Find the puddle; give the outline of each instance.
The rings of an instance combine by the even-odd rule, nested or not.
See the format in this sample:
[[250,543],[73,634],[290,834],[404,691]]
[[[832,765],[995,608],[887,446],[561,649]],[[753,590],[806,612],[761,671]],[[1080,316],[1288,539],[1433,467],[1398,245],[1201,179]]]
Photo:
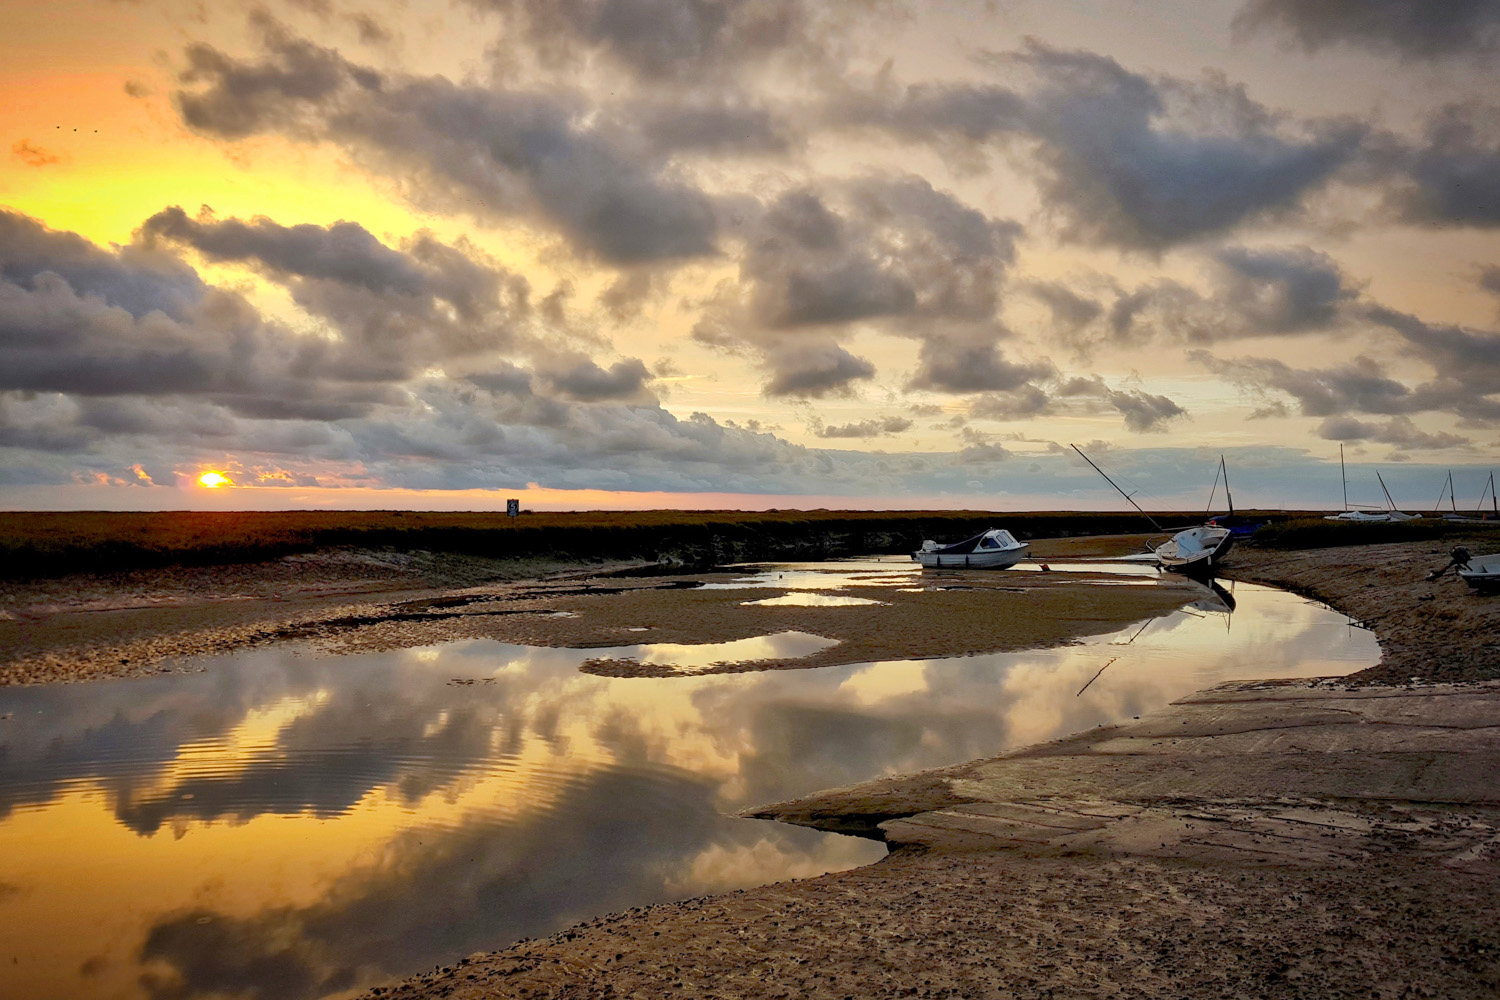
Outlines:
[[[799,591],[772,598],[740,602],[744,606],[795,606],[818,607],[858,606],[878,605],[883,603],[875,600],[844,595],[829,594],[813,591]],[[903,592],[913,592],[906,588],[901,588]]]
[[769,635],[716,643],[685,644],[675,643],[659,643],[594,649],[589,651],[593,660],[624,660],[646,665],[666,666],[685,672],[711,667],[774,660],[792,660],[805,657],[837,644],[837,640],[798,631],[785,631]]
[[[1210,593],[1181,610],[1067,647],[1036,651],[752,673],[619,679],[580,673],[581,664],[604,653],[692,663],[805,655],[829,640],[796,632],[697,647],[652,643],[584,650],[538,648],[481,640],[347,657],[310,657],[289,646],[266,646],[211,662],[204,673],[0,692],[0,957],[0,994],[9,1000],[183,997],[340,995],[628,907],[848,868],[880,858],[881,844],[731,816],[737,809],[880,776],[959,762],[1146,713],[1221,680],[1350,673],[1378,659],[1374,638],[1335,613],[1283,592],[1241,585],[1224,597]],[[838,591],[829,579],[919,582],[919,569],[840,564],[815,587],[765,583],[794,591]],[[788,571],[748,567],[743,577],[759,581]]]

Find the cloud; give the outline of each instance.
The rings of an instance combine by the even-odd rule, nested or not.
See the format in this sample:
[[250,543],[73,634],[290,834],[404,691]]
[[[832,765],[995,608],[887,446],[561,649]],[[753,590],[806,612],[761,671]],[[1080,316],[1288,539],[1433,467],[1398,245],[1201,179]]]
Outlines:
[[901,433],[913,427],[913,421],[908,418],[896,416],[886,416],[840,425],[825,426],[820,421],[815,424],[816,434],[822,438],[847,438],[864,439]]
[[770,395],[815,394],[846,390],[852,381],[873,376],[874,366],[848,352],[838,341],[860,328],[870,328],[921,341],[922,367],[912,383],[919,386],[1001,388],[1045,366],[1007,366],[995,345],[1006,333],[998,318],[1003,280],[1014,256],[1019,225],[982,214],[919,178],[904,175],[866,177],[789,190],[772,198],[746,228],[737,284],[724,285],[693,335],[704,344],[754,352],[770,375],[765,391]]
[[138,235],[146,246],[189,246],[210,262],[246,264],[289,289],[294,302],[308,313],[331,321],[344,339],[338,366],[347,377],[396,380],[419,370],[485,351],[535,348],[529,282],[492,262],[471,245],[449,246],[422,232],[407,241],[399,250],[388,247],[355,222],[338,222],[326,227],[308,224],[286,227],[266,218],[218,220],[206,211],[195,220],[175,206],[158,213],[143,223]]
[[1296,212],[1303,197],[1326,181],[1358,152],[1365,128],[1350,120],[1293,122],[1252,101],[1243,88],[1211,76],[1197,84],[1165,76],[1154,80],[1129,71],[1111,58],[1085,52],[1057,50],[1033,41],[1022,52],[993,57],[996,67],[1018,66],[1032,74],[1033,86],[1023,91],[995,85],[923,85],[844,98],[829,114],[844,124],[883,129],[914,140],[983,144],[994,140],[1029,143],[1027,163],[1037,172],[1046,208],[1059,218],[1061,234],[1070,241],[1154,252],[1221,234],[1258,219]]
[[1377,169],[1395,185],[1389,200],[1400,220],[1427,226],[1467,225],[1486,228],[1500,226],[1500,110],[1472,105],[1451,105],[1432,115],[1421,143],[1389,140],[1371,156]]
[[1340,321],[1340,310],[1360,295],[1331,256],[1305,247],[1262,249],[1231,247],[1214,252],[1213,258],[1219,266],[1216,301],[1236,319],[1245,335],[1259,335],[1326,330]]
[[230,140],[273,131],[308,141],[330,140],[371,163],[376,169],[408,177],[407,194],[415,201],[493,221],[521,219],[561,232],[578,250],[612,264],[673,260],[713,254],[719,225],[714,202],[685,179],[655,150],[646,149],[587,111],[587,101],[572,92],[503,90],[456,84],[440,76],[383,75],[347,61],[335,51],[293,36],[284,28],[262,17],[265,57],[258,63],[237,60],[201,43],[187,49],[188,66],[175,99],[184,122],[199,133]]
[[1122,414],[1126,429],[1137,432],[1162,432],[1172,420],[1186,416],[1188,411],[1168,397],[1138,389],[1121,390],[1109,387],[1102,378],[1095,376],[1091,378],[1077,377],[1061,381],[1056,394],[1062,397],[1093,397]]
[[[1346,329],[1359,315],[1361,289],[1329,255],[1300,246],[1251,248],[1228,245],[1203,256],[1205,289],[1161,277],[1128,290],[1113,286],[1113,301],[1106,304],[1053,281],[1027,290],[1050,306],[1052,337],[1085,358],[1101,346],[1140,347],[1150,343],[1216,343],[1235,338],[1315,334]],[[1092,285],[1111,284],[1110,279],[1095,277]]]
[[616,362],[607,371],[588,358],[578,358],[564,365],[549,369],[544,367],[540,375],[561,397],[584,402],[642,400],[648,398],[655,401],[644,388],[653,376],[639,359],[628,359]]
[[55,165],[62,162],[63,157],[35,144],[29,140],[21,140],[12,145],[12,155],[29,167],[37,168]]
[[1316,433],[1325,440],[1358,441],[1368,440],[1413,449],[1439,449],[1468,445],[1471,439],[1449,433],[1430,433],[1422,431],[1407,416],[1396,416],[1381,424],[1363,421],[1347,416],[1325,418],[1320,424]]
[[884,15],[889,3],[788,0],[468,0],[475,7],[498,15],[504,25],[491,57],[503,67],[514,61],[535,60],[548,69],[571,72],[600,62],[629,77],[654,86],[696,84],[737,79],[751,69],[766,64],[785,72],[806,63],[821,64],[837,60],[837,38],[848,34],[856,23]]
[[1334,45],[1346,45],[1393,53],[1405,59],[1432,59],[1461,54],[1492,53],[1500,42],[1500,3],[1495,0],[1463,0],[1434,4],[1425,0],[1247,0],[1235,16],[1235,28],[1243,33],[1269,29],[1291,36],[1309,53]]

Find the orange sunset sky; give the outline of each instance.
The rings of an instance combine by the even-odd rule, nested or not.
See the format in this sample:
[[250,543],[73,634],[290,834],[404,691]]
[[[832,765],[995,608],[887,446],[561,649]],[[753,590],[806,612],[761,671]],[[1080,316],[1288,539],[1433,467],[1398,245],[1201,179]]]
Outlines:
[[1115,507],[1122,501],[1066,447],[1074,441],[1159,506],[1202,506],[1222,452],[1242,505],[1340,507],[1339,446],[1347,453],[1351,502],[1383,505],[1376,469],[1403,506],[1431,507],[1451,468],[1459,506],[1473,506],[1500,454],[1500,112],[1487,73],[1496,51],[1498,7],[1237,0],[1150,3],[657,0],[272,1],[251,5],[192,0],[57,0],[0,6],[0,508],[500,507],[512,495],[535,507]]

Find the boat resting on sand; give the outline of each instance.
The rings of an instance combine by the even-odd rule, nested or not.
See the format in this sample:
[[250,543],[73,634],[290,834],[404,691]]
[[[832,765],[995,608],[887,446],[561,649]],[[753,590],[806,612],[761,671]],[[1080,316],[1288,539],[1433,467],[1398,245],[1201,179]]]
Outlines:
[[954,544],[942,546],[931,540],[925,540],[921,548],[910,556],[925,568],[965,568],[1006,569],[1027,557],[1030,543],[1020,542],[1008,531],[1001,529],[989,529],[981,534]]
[[1158,561],[1166,569],[1184,573],[1211,573],[1213,568],[1232,547],[1234,536],[1229,528],[1205,524],[1179,531],[1153,550]]
[[1418,519],[1421,515],[1413,515],[1398,511],[1376,511],[1350,510],[1338,514],[1326,515],[1325,520],[1367,524],[1384,523],[1394,523]]
[[1478,590],[1500,589],[1500,553],[1470,558],[1467,564],[1458,566],[1458,575],[1471,587]]

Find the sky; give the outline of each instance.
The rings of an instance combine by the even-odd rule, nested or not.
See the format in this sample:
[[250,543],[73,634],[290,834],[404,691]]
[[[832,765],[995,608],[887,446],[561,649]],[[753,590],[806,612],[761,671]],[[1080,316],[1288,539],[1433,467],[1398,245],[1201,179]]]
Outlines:
[[1029,0],[908,3],[890,0],[115,0],[0,1],[0,509],[500,508],[512,496],[533,510],[663,507],[1117,509],[1125,502],[1070,449],[1076,443],[1149,508],[1205,508],[1222,454],[1238,506],[1341,509],[1340,446],[1352,505],[1385,506],[1378,471],[1399,506],[1432,509],[1451,469],[1459,508],[1474,506],[1500,456],[1500,109],[1488,72],[1500,50],[1500,0]]

